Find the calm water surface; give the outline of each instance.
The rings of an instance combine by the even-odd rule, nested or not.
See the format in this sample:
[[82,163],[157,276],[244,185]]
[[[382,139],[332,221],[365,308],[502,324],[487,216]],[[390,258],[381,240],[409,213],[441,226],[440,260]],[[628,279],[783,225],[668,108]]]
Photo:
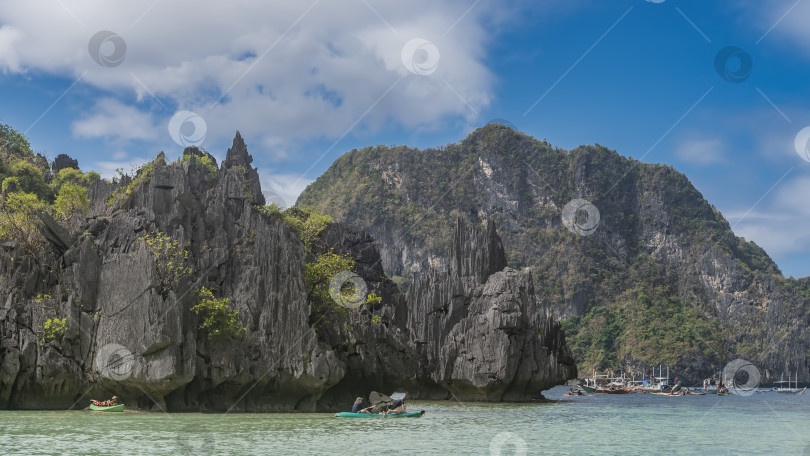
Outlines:
[[711,396],[671,397],[634,394],[563,398],[566,388],[558,387],[545,393],[547,398],[560,400],[550,404],[463,404],[452,402],[412,402],[409,408],[427,410],[426,415],[417,419],[338,419],[329,414],[171,414],[131,412],[108,414],[74,411],[37,412],[29,411],[0,411],[0,454],[53,455],[57,454],[232,455],[274,454],[283,455],[345,454],[358,455],[400,454],[481,455],[546,454],[599,455],[669,454],[713,454],[810,455],[810,392],[800,396],[788,396],[772,393],[725,397]]

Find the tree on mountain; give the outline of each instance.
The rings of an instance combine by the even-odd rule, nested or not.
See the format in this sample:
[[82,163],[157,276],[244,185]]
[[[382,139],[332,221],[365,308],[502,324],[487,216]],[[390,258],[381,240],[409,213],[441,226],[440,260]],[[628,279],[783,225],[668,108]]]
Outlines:
[[33,156],[29,141],[24,134],[14,129],[10,125],[0,124],[0,151],[18,155]]
[[45,172],[30,162],[22,159],[17,159],[12,161],[10,167],[11,175],[17,177],[19,181],[19,190],[28,193],[35,194],[41,200],[52,201],[53,192],[46,182],[45,177]]
[[37,214],[41,211],[47,210],[47,204],[43,202],[34,194],[19,191],[6,194],[0,201],[0,238],[10,239],[18,244],[24,251],[35,258],[43,251],[45,242],[38,228],[38,219]]
[[73,215],[84,214],[89,210],[90,202],[87,188],[74,183],[67,183],[61,186],[61,187],[54,203],[54,208],[59,219],[68,222]]

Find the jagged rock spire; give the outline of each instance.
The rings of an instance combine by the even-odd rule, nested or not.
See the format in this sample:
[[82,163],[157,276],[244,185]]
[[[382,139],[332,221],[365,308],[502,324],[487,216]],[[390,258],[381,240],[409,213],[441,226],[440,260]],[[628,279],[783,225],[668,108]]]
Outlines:
[[475,277],[478,283],[484,283],[489,276],[504,269],[507,264],[504,248],[501,240],[497,233],[495,223],[491,218],[487,222],[487,229],[483,232],[472,227],[467,227],[466,223],[460,215],[457,219],[456,227],[451,248],[449,264],[450,274],[459,277]]
[[559,323],[539,316],[531,271],[517,271],[506,267],[506,257],[493,220],[489,218],[485,231],[469,225],[459,216],[449,258],[449,275],[431,270],[430,275],[417,277],[408,292],[408,328],[414,340],[420,366],[419,375],[445,388],[460,400],[493,401],[526,401],[543,390],[576,377],[576,368]]
[[233,166],[243,165],[248,166],[252,163],[253,157],[248,152],[247,147],[239,131],[237,131],[234,138],[231,148],[227,150],[226,158],[223,162],[223,166],[229,169]]
[[[231,147],[227,150],[226,158],[222,163],[222,168],[228,170],[234,167],[241,167],[245,170],[231,174],[239,175],[238,180],[241,180],[244,187],[251,199],[253,204],[263,206],[266,202],[261,190],[260,179],[257,170],[250,165],[254,159],[248,152],[247,147],[239,131],[237,131]],[[235,195],[242,190],[235,190],[231,187],[230,195]]]
[[59,154],[54,160],[52,166],[53,173],[56,174],[63,169],[70,168],[79,169],[78,162],[77,160],[65,154]]

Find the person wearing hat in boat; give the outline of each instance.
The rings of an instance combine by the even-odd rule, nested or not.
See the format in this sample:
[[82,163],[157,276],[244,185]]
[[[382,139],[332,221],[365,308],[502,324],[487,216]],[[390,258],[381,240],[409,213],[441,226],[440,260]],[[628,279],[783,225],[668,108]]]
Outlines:
[[361,397],[357,397],[352,407],[352,413],[361,413],[361,411],[364,407],[363,406],[363,398]]
[[91,398],[91,403],[94,405],[102,407],[108,407],[118,405],[118,396],[113,396],[110,400],[104,401],[99,401],[92,399]]
[[352,407],[352,413],[370,413],[370,410],[374,407],[372,406],[364,408],[363,398],[361,397],[357,397]]

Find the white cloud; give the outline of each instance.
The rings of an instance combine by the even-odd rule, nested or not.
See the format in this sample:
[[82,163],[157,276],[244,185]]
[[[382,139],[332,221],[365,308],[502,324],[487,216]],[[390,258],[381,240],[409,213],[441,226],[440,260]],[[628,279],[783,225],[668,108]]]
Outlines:
[[762,41],[765,45],[769,40],[778,45],[786,41],[800,48],[805,52],[810,53],[810,29],[807,24],[810,20],[810,3],[805,1],[787,0],[773,0],[765,2],[758,0],[744,0],[734,6],[742,8],[745,13],[743,19],[747,28],[753,24],[762,34]]
[[[756,109],[736,109],[732,110],[706,109],[697,113],[700,122],[710,127],[698,127],[685,130],[681,135],[682,141],[675,149],[677,156],[682,159],[681,153],[685,153],[683,145],[693,141],[699,143],[704,141],[721,140],[724,145],[722,156],[713,158],[725,158],[727,162],[736,161],[735,148],[743,147],[747,150],[753,150],[762,158],[781,162],[802,163],[794,146],[796,136],[803,127],[810,125],[810,110],[796,102],[786,103],[781,108],[790,115],[791,122],[786,122],[779,112],[768,106],[765,100],[761,99],[762,106]],[[751,96],[757,96],[755,91]]]
[[675,152],[676,156],[682,161],[690,164],[703,166],[721,163],[725,162],[727,159],[725,155],[726,147],[724,141],[717,139],[688,139],[683,141],[676,147]]
[[312,183],[313,179],[308,179],[300,175],[290,174],[273,174],[265,173],[259,170],[261,184],[263,192],[268,191],[272,192],[281,197],[284,201],[286,207],[292,207],[296,202],[298,197],[308,185]]
[[[125,96],[133,93],[147,102],[154,94],[162,104],[196,112],[206,120],[208,129],[206,142],[227,141],[236,129],[260,135],[259,142],[272,144],[318,137],[337,138],[353,128],[376,129],[390,121],[409,127],[429,125],[438,129],[446,119],[471,118],[491,103],[493,78],[485,63],[485,49],[491,33],[483,27],[505,13],[494,0],[484,0],[474,5],[465,1],[434,2],[429,0],[406,2],[361,1],[261,2],[242,0],[227,2],[181,0],[170,2],[137,1],[112,3],[100,0],[68,1],[44,9],[38,2],[0,1],[0,67],[6,72],[24,73],[38,71],[83,78],[84,82],[109,93]],[[150,127],[163,138],[169,115],[155,125],[147,125],[146,115],[135,116],[134,130],[112,120],[105,122],[104,115],[126,114],[122,106],[97,105],[98,113],[75,123],[75,134],[89,137],[115,135],[124,140],[148,137],[143,129]],[[441,53],[436,73],[425,76],[409,73],[400,59],[403,45],[414,37],[432,41]],[[126,43],[126,56],[119,66],[105,67],[95,63],[87,49],[90,38],[101,29],[118,33]],[[100,54],[110,53],[113,45],[107,41]]]
[[802,253],[810,255],[810,242],[808,242],[808,227],[810,227],[810,207],[807,203],[807,195],[810,195],[810,176],[802,176],[784,182],[781,186],[774,191],[774,195],[768,198],[760,204],[761,208],[750,211],[741,209],[729,211],[725,214],[737,235],[756,242],[778,261],[780,257]]
[[96,103],[90,114],[83,117],[73,123],[72,130],[74,135],[86,138],[114,138],[125,141],[140,139],[147,140],[157,138],[156,130],[151,115],[140,111],[134,107],[126,105],[112,98],[103,98]]
[[20,38],[20,33],[18,30],[7,27],[0,27],[0,62],[3,62],[3,67],[4,73],[11,72],[20,72],[20,60],[19,55],[15,50],[16,43]]

